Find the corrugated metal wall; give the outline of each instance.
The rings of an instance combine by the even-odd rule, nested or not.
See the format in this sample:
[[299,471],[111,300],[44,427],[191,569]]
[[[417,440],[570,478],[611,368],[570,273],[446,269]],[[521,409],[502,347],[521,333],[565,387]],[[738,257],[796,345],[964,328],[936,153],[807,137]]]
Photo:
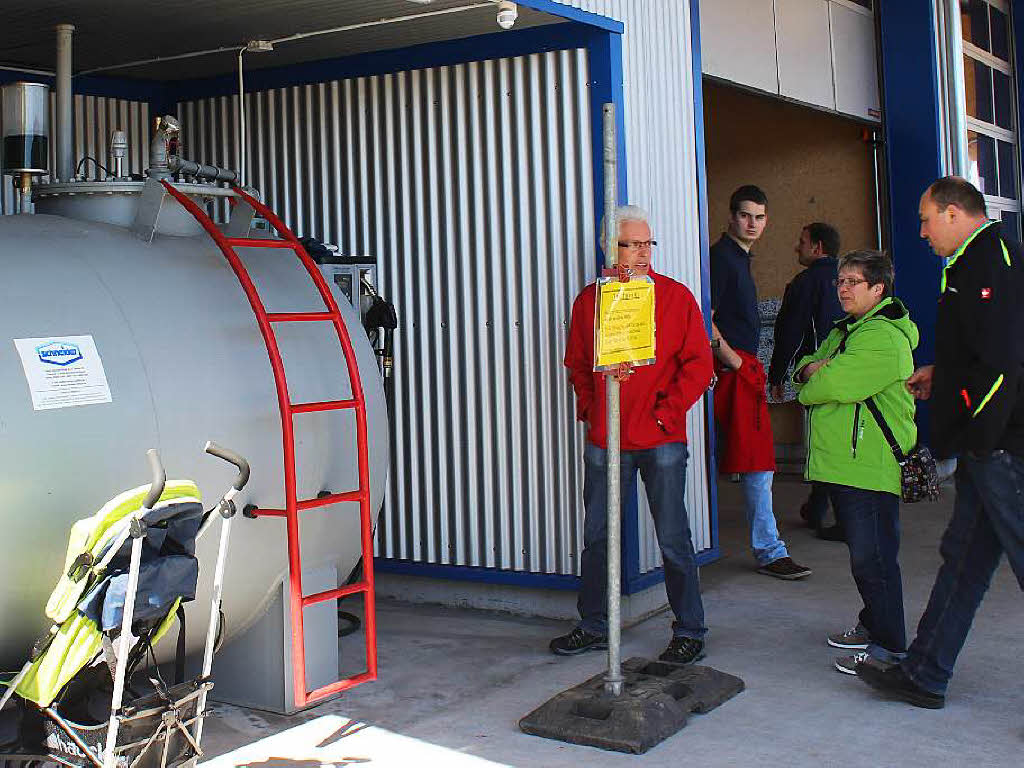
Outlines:
[[[495,567],[544,573],[577,573],[581,543],[582,427],[574,426],[571,397],[560,362],[572,296],[593,277],[594,245],[586,58],[584,51],[560,52],[274,90],[246,97],[250,124],[248,178],[297,231],[340,244],[344,252],[378,257],[383,289],[395,300],[400,314],[394,474],[378,536],[380,555],[433,563]],[[649,209],[659,245],[656,267],[701,293],[689,4],[672,0],[571,0],[567,4],[624,21],[623,41],[626,148],[630,201]],[[226,97],[181,104],[186,155],[212,163],[236,166],[237,100]],[[687,418],[691,455],[686,500],[697,551],[712,547],[703,408],[694,407]],[[640,560],[644,573],[661,565],[654,530],[641,493]]]
[[[129,146],[125,166],[125,173],[141,173],[148,165],[148,152],[151,129],[149,125],[149,103],[77,94],[74,97],[74,161],[76,165],[87,155],[107,167],[111,167],[109,156],[110,135],[115,130],[124,130],[127,134]],[[51,110],[50,119],[51,139],[49,146],[51,170],[56,167],[54,134],[55,128],[55,97],[51,90]],[[2,178],[3,210],[9,213],[13,202],[10,175]],[[89,162],[81,167],[90,179],[102,174],[93,163]]]
[[[658,270],[686,284],[697,298],[701,298],[699,220],[696,178],[698,160],[696,156],[689,0],[556,0],[565,4],[624,22],[623,55],[627,170],[630,201],[651,212],[652,228],[659,244],[654,264]],[[686,500],[696,551],[712,547],[708,485],[704,411],[700,406],[692,408],[687,418],[690,453]],[[645,498],[641,493],[640,552],[641,572],[658,567],[661,561]]]
[[[582,431],[575,426],[571,394],[561,362],[572,298],[594,276],[595,246],[587,58],[584,50],[570,50],[259,92],[246,97],[251,126],[248,177],[296,231],[339,244],[344,253],[377,256],[382,292],[396,303],[401,325],[396,336],[396,404],[392,482],[378,528],[379,555],[425,562],[568,574],[577,572],[581,539]],[[180,104],[185,154],[206,162],[235,165],[236,99],[226,97]]]

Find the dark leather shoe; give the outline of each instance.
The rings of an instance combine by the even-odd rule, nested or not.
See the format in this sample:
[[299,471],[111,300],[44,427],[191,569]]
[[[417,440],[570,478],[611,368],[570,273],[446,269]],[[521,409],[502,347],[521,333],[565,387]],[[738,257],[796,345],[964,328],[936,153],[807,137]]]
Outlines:
[[682,665],[691,664],[704,658],[704,641],[688,637],[673,637],[665,651],[659,656],[659,660]]
[[607,637],[590,634],[577,626],[568,634],[554,638],[549,644],[550,650],[557,655],[574,655],[593,650],[608,650]]
[[927,691],[914,683],[898,665],[886,668],[861,663],[856,666],[856,675],[869,685],[877,690],[918,707],[933,709],[940,709],[944,707],[945,701],[945,696]]

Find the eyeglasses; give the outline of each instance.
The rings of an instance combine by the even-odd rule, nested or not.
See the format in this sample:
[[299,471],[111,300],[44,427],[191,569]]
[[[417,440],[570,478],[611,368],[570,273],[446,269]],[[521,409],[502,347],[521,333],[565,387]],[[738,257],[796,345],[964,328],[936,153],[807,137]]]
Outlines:
[[657,245],[657,241],[652,239],[653,240],[639,241],[619,241],[617,245],[630,251],[634,251],[648,250]]
[[840,278],[832,281],[834,286],[838,288],[849,287],[851,288],[862,283],[868,283],[869,281],[865,279],[849,278]]

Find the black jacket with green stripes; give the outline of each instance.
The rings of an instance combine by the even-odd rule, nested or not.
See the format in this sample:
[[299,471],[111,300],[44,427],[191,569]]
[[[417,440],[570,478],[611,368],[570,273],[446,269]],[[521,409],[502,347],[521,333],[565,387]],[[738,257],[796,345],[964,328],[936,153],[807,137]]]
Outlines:
[[986,454],[999,448],[1024,457],[1024,288],[1024,252],[1019,244],[1003,236],[999,223],[991,223],[974,234],[960,252],[950,259],[945,268],[936,321],[936,354],[932,394],[932,448],[937,456],[944,457],[970,452]]

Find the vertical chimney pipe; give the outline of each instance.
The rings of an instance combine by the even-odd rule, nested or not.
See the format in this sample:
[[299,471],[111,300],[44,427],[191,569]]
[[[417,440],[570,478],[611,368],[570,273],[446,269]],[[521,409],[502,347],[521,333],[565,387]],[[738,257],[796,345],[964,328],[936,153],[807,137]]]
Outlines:
[[75,28],[72,24],[61,24],[56,26],[57,38],[55,136],[56,166],[55,173],[58,181],[64,182],[73,180],[73,104],[72,81],[72,34]]

